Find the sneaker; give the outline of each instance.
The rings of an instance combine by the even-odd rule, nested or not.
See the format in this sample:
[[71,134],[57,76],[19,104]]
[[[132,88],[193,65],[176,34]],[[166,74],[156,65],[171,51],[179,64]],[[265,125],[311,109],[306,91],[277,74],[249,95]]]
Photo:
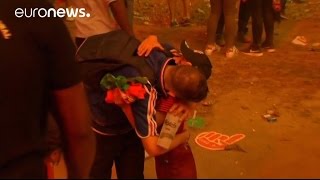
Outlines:
[[244,53],[244,54],[257,57],[263,56],[263,51],[262,53],[261,49],[257,49],[250,47],[250,48],[242,52]]
[[226,56],[227,58],[231,58],[235,56],[238,52],[238,50],[234,45],[233,47],[228,49],[226,52]]
[[212,45],[207,45],[206,50],[205,48],[205,53],[208,57],[209,56],[214,52],[216,51],[216,52],[220,51],[220,47],[216,44]]
[[261,46],[262,49],[266,50],[266,51],[271,53],[276,51],[273,45],[268,45],[267,43],[263,43]]
[[185,27],[186,26],[190,26],[191,24],[191,20],[188,18],[183,19],[180,23],[180,25]]
[[179,25],[177,21],[175,20],[170,23],[170,27],[178,27]]

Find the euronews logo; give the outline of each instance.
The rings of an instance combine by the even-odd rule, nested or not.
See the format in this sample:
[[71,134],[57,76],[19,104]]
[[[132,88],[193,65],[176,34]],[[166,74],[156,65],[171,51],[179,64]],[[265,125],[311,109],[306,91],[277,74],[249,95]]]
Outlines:
[[18,18],[22,18],[24,17],[29,18],[38,17],[42,18],[53,17],[57,17],[61,18],[68,17],[72,18],[79,17],[90,17],[90,13],[86,13],[86,12],[85,8],[57,8],[59,9],[51,8],[48,9],[44,8],[33,8],[29,9],[25,8],[19,8],[15,9],[15,16]]

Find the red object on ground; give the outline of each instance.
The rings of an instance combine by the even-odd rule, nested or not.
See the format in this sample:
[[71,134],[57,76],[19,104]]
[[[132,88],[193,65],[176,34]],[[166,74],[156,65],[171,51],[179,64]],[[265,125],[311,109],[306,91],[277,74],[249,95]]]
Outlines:
[[201,133],[195,138],[195,142],[200,146],[206,149],[211,150],[225,150],[225,147],[229,145],[234,144],[239,141],[246,137],[245,136],[244,134],[237,134],[230,136],[219,133],[212,131],[210,132],[205,132]]

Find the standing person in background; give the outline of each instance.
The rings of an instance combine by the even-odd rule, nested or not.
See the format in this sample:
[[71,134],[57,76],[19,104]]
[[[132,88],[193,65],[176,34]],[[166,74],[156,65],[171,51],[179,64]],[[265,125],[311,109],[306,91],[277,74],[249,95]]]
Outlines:
[[[250,18],[250,10],[248,5],[247,0],[241,0],[240,3],[239,15],[238,28],[237,41],[241,43],[248,43],[251,41],[250,38],[247,37],[248,27],[247,29],[248,22]],[[221,15],[217,26],[216,37],[216,44],[219,46],[223,46],[225,45],[224,36],[223,38],[224,26],[224,17],[225,16]]]
[[211,9],[211,13],[208,21],[207,30],[208,38],[206,47],[205,51],[206,55],[211,55],[213,51],[217,51],[221,48],[216,44],[216,34],[218,22],[222,14],[224,15],[225,25],[225,31],[224,35],[226,43],[226,52],[225,54],[227,58],[231,58],[235,56],[236,55],[238,51],[236,47],[235,46],[235,40],[237,32],[238,15],[239,11],[239,6],[240,0],[210,0]]
[[250,43],[251,41],[249,37],[247,37],[248,29],[248,23],[251,16],[249,4],[248,4],[247,0],[241,0],[240,3],[239,15],[238,28],[238,33],[237,38],[238,42],[245,43]]
[[[252,56],[262,56],[263,54],[262,49],[264,49],[268,52],[275,52],[274,43],[273,45],[274,29],[274,8],[273,4],[274,0],[248,0],[249,5],[252,15],[252,31],[253,39],[252,43],[248,49],[243,52],[245,54]],[[263,26],[265,31],[266,36],[264,41],[261,45],[263,30]]]
[[183,26],[189,26],[191,23],[190,7],[190,0],[181,0],[183,7],[183,14],[182,21],[179,22],[178,20],[177,13],[178,8],[177,7],[177,0],[168,0],[168,3],[170,15],[170,26],[172,27],[176,27],[180,25]]
[[69,178],[88,178],[95,152],[95,140],[90,127],[90,113],[77,65],[74,59],[75,49],[68,31],[60,18],[41,18],[37,16],[31,18],[15,17],[15,8],[43,8],[48,9],[53,7],[47,1],[33,0],[13,0],[9,2],[0,0],[0,52],[1,56],[0,67],[0,78],[1,82],[0,105],[1,122],[0,131],[0,178],[17,179],[47,179],[47,174],[44,160],[47,147],[45,141],[47,130],[47,116],[50,103],[52,107],[52,111],[56,118],[62,133],[62,142],[65,153]]
[[133,30],[128,17],[128,11],[125,4],[125,0],[69,0],[73,8],[85,8],[86,12],[90,14],[90,17],[75,17],[75,24],[76,28],[74,33],[77,46],[80,46],[83,41],[88,37],[95,35],[101,34],[116,30],[121,29],[125,31],[130,35],[134,35]]
[[281,0],[281,10],[280,15],[282,19],[289,19],[286,15],[286,11],[285,13],[286,8],[287,0]]
[[134,13],[134,0],[126,0],[125,2],[127,9],[128,13],[129,23],[132,29],[133,29]]

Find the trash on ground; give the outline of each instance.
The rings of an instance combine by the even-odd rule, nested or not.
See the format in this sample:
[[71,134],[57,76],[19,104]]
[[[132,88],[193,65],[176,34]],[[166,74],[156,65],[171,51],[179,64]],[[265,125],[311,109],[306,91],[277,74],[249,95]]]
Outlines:
[[298,45],[306,46],[307,44],[307,39],[303,36],[297,36],[293,41],[292,39],[292,43]]
[[273,109],[268,109],[270,110],[267,110],[266,114],[265,114],[262,116],[266,121],[271,122],[276,122],[278,117],[280,117],[279,112]]
[[209,106],[213,105],[213,102],[211,101],[206,101],[202,102],[202,105],[205,106]]
[[320,53],[320,43],[313,43],[311,46],[311,51],[319,51]]
[[247,152],[237,144],[232,144],[230,145],[225,146],[225,149],[223,150],[230,151],[234,151],[243,152]]

